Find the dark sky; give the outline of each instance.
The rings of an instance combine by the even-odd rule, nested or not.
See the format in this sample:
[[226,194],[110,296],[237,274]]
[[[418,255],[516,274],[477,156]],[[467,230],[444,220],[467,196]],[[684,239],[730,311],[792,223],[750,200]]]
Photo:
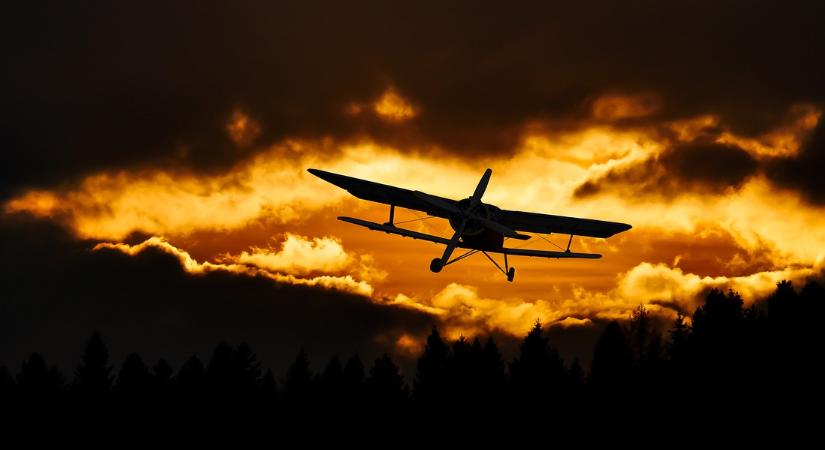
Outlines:
[[[12,2],[5,5],[1,28],[5,70],[2,75],[4,156],[0,189],[2,196],[28,186],[49,186],[104,168],[164,165],[209,170],[223,169],[249,154],[233,151],[223,128],[231,109],[239,106],[266,125],[258,141],[274,142],[290,136],[354,138],[363,134],[387,143],[428,145],[463,154],[511,152],[526,125],[537,121],[550,128],[581,126],[591,120],[588,102],[605,93],[648,93],[661,99],[662,108],[638,121],[653,123],[705,113],[718,113],[724,125],[743,135],[756,135],[780,124],[790,105],[801,102],[822,103],[825,92],[823,5],[816,1],[566,2],[412,2],[404,4],[381,2],[159,2]],[[390,84],[427,112],[402,129],[369,117],[350,117],[340,113],[346,104],[373,99]],[[815,187],[791,182],[792,186],[803,189]]]

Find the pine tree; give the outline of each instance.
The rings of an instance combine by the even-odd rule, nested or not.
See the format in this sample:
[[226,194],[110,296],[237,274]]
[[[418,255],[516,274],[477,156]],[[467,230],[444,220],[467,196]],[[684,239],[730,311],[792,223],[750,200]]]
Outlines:
[[671,361],[677,365],[681,365],[686,362],[688,355],[688,343],[690,331],[690,327],[687,325],[685,317],[681,312],[679,312],[671,329],[670,336],[670,340],[668,346],[668,354]]
[[441,337],[436,327],[433,327],[432,331],[427,339],[424,351],[417,361],[417,368],[414,383],[414,395],[417,400],[423,402],[441,402],[446,397],[449,382],[448,365],[449,350],[447,345]]
[[344,402],[350,405],[357,403],[363,394],[363,387],[365,376],[365,371],[363,363],[358,355],[354,354],[349,358],[344,366],[343,373],[345,386],[344,387]]
[[260,390],[261,396],[263,401],[268,402],[274,401],[277,397],[277,383],[275,379],[274,375],[271,369],[267,369],[263,376],[261,380],[260,386]]
[[217,395],[223,399],[231,397],[233,386],[233,349],[228,343],[220,343],[215,348],[206,369],[206,383],[210,393]]
[[154,366],[153,365],[151,380],[155,394],[167,398],[171,391],[172,385],[172,379],[174,372],[170,364],[164,358],[160,358]]
[[313,375],[310,369],[308,356],[304,349],[301,348],[292,365],[288,368],[284,386],[286,399],[292,402],[296,402],[302,400],[307,400],[311,393],[311,383]]
[[14,394],[17,387],[13,378],[6,365],[0,365],[0,402],[5,400],[9,400]]
[[489,402],[496,403],[502,401],[505,391],[506,381],[505,364],[500,351],[493,337],[489,336],[482,350],[480,365],[480,371],[481,375],[480,384],[482,387],[482,398],[487,398]]
[[261,375],[261,368],[256,356],[249,345],[245,342],[240,344],[233,350],[232,355],[233,384],[236,386],[237,391],[243,395],[253,395],[259,387]]
[[538,319],[533,327],[522,342],[518,358],[511,363],[510,370],[512,381],[518,400],[530,402],[534,400],[546,401],[556,392],[563,391],[565,387],[566,372],[557,351],[550,346],[549,341],[544,335],[541,323]]
[[146,395],[150,388],[151,377],[148,369],[139,354],[133,352],[128,355],[125,360],[118,375],[113,389],[119,394],[126,397],[141,399]]
[[366,381],[366,386],[368,397],[373,405],[378,405],[384,408],[398,409],[404,406],[408,398],[408,392],[399,368],[385,352],[381,357],[376,359],[370,371],[369,376]]
[[204,392],[206,384],[206,370],[202,362],[197,356],[193,355],[183,364],[174,379],[174,383],[181,394],[189,398],[200,397]]
[[603,394],[618,394],[626,388],[630,376],[633,360],[626,336],[618,322],[612,321],[607,326],[597,342],[591,367],[589,383],[593,388]]
[[326,367],[321,375],[320,384],[321,395],[324,402],[330,405],[339,405],[343,400],[344,393],[346,389],[346,382],[344,373],[344,369],[338,356],[334,355]]
[[101,337],[98,331],[94,331],[87,343],[85,349],[80,365],[77,368],[75,374],[74,390],[80,395],[89,398],[100,398],[105,396],[110,392],[113,380],[112,372],[113,368],[109,364],[109,357],[108,350]]
[[452,344],[452,356],[448,360],[448,383],[445,401],[451,404],[466,404],[474,399],[474,394],[476,387],[476,381],[477,373],[474,366],[472,347],[463,335]]
[[44,358],[38,353],[32,353],[28,359],[23,362],[20,372],[17,378],[17,385],[20,393],[24,398],[37,399],[43,399],[54,398],[59,395],[64,391],[64,383],[63,378],[55,366],[48,367]]

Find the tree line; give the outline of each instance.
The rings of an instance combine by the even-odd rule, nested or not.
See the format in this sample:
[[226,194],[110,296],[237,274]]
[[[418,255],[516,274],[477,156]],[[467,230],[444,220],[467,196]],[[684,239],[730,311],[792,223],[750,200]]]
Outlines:
[[591,364],[585,368],[576,360],[564,362],[538,321],[524,337],[515,358],[506,363],[493,337],[447,341],[435,327],[427,338],[410,385],[406,382],[398,366],[388,353],[366,364],[356,354],[344,360],[335,355],[319,373],[312,371],[307,353],[301,350],[279,383],[271,370],[265,370],[248,344],[219,344],[206,362],[193,355],[175,371],[165,359],[149,366],[138,353],[130,353],[117,370],[111,363],[106,345],[98,332],[92,334],[71,380],[36,352],[27,358],[15,375],[5,366],[0,367],[0,399],[39,402],[107,402],[126,405],[167,403],[199,407],[243,401],[275,409],[326,409],[366,407],[386,411],[425,407],[473,407],[541,405],[586,405],[606,401],[647,401],[677,395],[696,400],[709,398],[726,399],[785,397],[821,389],[823,334],[817,327],[823,316],[825,289],[816,282],[808,282],[798,293],[789,282],[783,280],[766,300],[746,307],[736,291],[710,290],[690,319],[680,314],[669,327],[660,327],[647,309],[640,305],[626,321],[610,321],[596,343]]

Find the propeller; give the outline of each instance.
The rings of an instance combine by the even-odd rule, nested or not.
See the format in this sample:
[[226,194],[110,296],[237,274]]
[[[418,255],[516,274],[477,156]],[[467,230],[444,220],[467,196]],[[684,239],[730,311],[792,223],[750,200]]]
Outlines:
[[472,197],[470,199],[470,203],[466,211],[470,211],[476,207],[480,202],[481,198],[486,190],[488,184],[491,177],[492,171],[489,167],[483,175],[478,184],[474,192]]
[[461,216],[463,221],[470,219],[482,223],[487,227],[505,236],[516,239],[524,240],[530,237],[516,232],[516,231],[497,222],[471,212],[480,202],[481,198],[486,190],[488,184],[491,177],[492,171],[488,168],[483,175],[470,199],[469,205],[463,210],[439,198],[419,191],[413,191],[418,198],[443,211],[454,215]]
[[497,222],[473,213],[472,211],[480,204],[483,195],[488,185],[492,174],[492,170],[488,168],[484,173],[479,182],[472,196],[470,197],[468,206],[462,210],[456,206],[441,199],[418,191],[413,192],[417,197],[435,207],[445,212],[455,215],[460,216],[461,220],[452,237],[447,245],[441,258],[435,258],[431,263],[431,270],[438,273],[448,261],[451,255],[456,247],[468,221],[472,220],[480,222],[485,226],[505,236],[517,239],[529,239],[529,236],[522,235],[511,229]]

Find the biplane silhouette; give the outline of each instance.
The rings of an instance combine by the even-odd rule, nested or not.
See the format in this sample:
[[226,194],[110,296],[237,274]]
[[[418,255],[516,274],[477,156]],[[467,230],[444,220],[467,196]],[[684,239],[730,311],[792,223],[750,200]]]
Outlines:
[[[346,190],[357,198],[389,205],[389,220],[383,224],[346,216],[338,216],[339,220],[370,229],[445,245],[443,256],[434,258],[430,264],[430,270],[436,274],[445,267],[481,251],[510,281],[514,280],[515,268],[509,265],[508,256],[524,256],[544,258],[571,258],[594,259],[602,258],[600,254],[572,252],[570,248],[574,236],[606,238],[632,228],[628,224],[598,220],[502,209],[496,206],[481,201],[492,174],[492,169],[487,169],[470,197],[459,200],[451,199],[316,169],[310,168],[309,172],[328,182]],[[449,238],[432,235],[398,227],[394,221],[396,207],[420,211],[432,216],[448,220],[454,234]],[[560,234],[569,235],[566,250],[554,251],[504,247],[505,239],[529,240],[532,236],[522,233],[547,234]],[[488,254],[501,253],[504,258],[504,268]],[[468,249],[465,253],[450,259],[456,248]]]

